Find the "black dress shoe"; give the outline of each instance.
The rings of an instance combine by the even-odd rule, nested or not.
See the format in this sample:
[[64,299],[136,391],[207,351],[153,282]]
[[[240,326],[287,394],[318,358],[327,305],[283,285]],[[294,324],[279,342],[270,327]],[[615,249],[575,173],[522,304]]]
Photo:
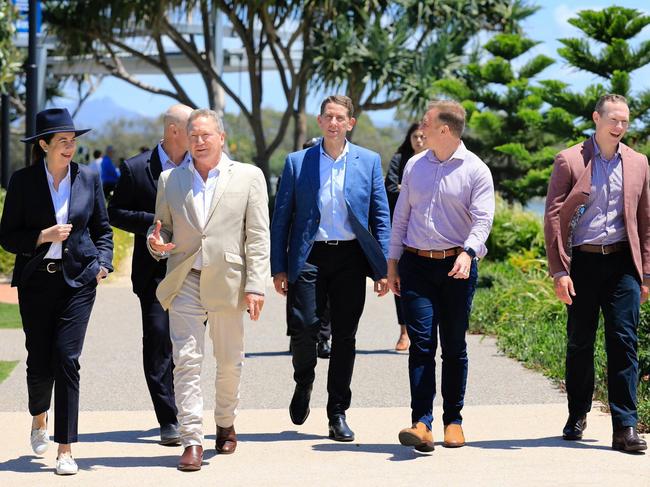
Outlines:
[[329,420],[329,437],[335,440],[335,441],[348,442],[354,441],[354,435],[353,431],[349,428],[343,416],[336,416]]
[[324,359],[328,359],[330,358],[331,350],[330,345],[328,340],[323,340],[318,342],[317,347],[317,353],[318,357]]
[[289,407],[289,411],[292,422],[297,425],[302,425],[309,416],[310,410],[309,406],[312,389],[312,385],[311,384],[304,386],[296,385],[294,393]]
[[570,415],[564,427],[563,432],[563,440],[582,440],[583,436],[583,433],[587,426],[586,415]]
[[635,427],[624,427],[614,431],[613,436],[612,447],[613,449],[627,452],[632,452],[643,451],[647,449],[647,442],[639,437]]

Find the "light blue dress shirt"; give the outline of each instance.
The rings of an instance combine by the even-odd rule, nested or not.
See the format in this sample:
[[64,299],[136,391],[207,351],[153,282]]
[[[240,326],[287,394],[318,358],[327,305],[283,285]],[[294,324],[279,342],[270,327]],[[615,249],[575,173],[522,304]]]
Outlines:
[[315,241],[340,240],[355,240],[356,236],[350,224],[344,193],[345,173],[350,144],[346,141],[342,154],[336,160],[327,154],[321,140],[319,167],[320,180],[319,197],[319,208],[321,216],[318,230],[316,234]]

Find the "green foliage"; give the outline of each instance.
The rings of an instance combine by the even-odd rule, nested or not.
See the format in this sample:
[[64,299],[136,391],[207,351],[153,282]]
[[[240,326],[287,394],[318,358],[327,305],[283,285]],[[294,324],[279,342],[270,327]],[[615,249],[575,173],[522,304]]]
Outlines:
[[4,1],[0,3],[0,93],[6,93],[8,88],[13,82],[15,75],[20,71],[22,59],[18,50],[13,43],[13,38],[15,31],[13,22],[16,17],[16,11],[11,1]]
[[504,260],[514,253],[530,252],[531,257],[537,259],[542,258],[545,254],[541,219],[530,212],[525,211],[518,205],[510,205],[498,196],[496,204],[496,209],[492,229],[486,244],[488,250],[487,259],[494,261]]
[[484,49],[493,55],[493,56],[502,58],[505,60],[510,61],[526,52],[539,43],[539,42],[523,37],[517,34],[497,34],[490,39],[484,46]]
[[4,303],[0,303],[0,329],[18,328],[22,328],[22,321],[21,319],[18,305],[14,304]]
[[11,373],[15,367],[18,363],[18,361],[0,361],[0,383],[2,383]]
[[514,76],[510,64],[504,59],[500,57],[495,57],[483,65],[481,69],[481,77],[484,82],[506,84],[513,80]]

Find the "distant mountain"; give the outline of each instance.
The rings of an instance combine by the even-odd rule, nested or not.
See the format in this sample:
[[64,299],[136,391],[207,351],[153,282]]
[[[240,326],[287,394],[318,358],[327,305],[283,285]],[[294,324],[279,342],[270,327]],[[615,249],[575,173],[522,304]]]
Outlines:
[[[106,124],[120,119],[125,120],[138,120],[146,117],[136,112],[123,107],[115,103],[111,98],[105,97],[97,99],[91,99],[84,103],[74,119],[75,125],[80,127],[97,129]],[[73,107],[68,106],[69,111],[73,109]],[[61,103],[64,107],[67,104]]]

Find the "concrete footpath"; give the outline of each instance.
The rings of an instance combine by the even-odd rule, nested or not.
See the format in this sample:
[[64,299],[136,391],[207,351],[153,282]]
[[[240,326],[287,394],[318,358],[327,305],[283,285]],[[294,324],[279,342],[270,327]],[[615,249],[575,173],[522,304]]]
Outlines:
[[[353,397],[348,419],[357,436],[355,443],[336,443],[327,438],[325,379],[327,360],[319,360],[311,414],[304,426],[292,425],[287,410],[293,387],[284,323],[284,299],[269,291],[261,322],[246,324],[246,360],[242,382],[240,412],[236,424],[240,443],[236,455],[216,456],[214,449],[214,362],[208,345],[203,373],[205,408],[206,455],[203,470],[195,473],[180,473],[175,468],[181,448],[157,445],[158,431],[141,369],[141,332],[138,302],[125,278],[100,285],[81,360],[81,392],[80,441],[73,449],[81,471],[76,477],[62,478],[53,475],[55,446],[41,458],[32,455],[28,439],[30,421],[26,406],[24,337],[21,330],[0,330],[0,360],[21,360],[12,375],[0,386],[0,428],[4,436],[0,450],[0,486],[90,485],[94,486],[201,485],[226,484],[230,486],[263,485],[405,485],[416,482],[431,485],[621,485],[650,486],[650,463],[647,455],[630,455],[611,451],[611,418],[595,406],[588,419],[589,425],[583,442],[565,442],[559,437],[566,417],[566,397],[545,378],[498,353],[493,339],[476,336],[468,336],[470,367],[464,419],[467,447],[447,450],[441,446],[442,426],[437,419],[434,426],[436,451],[424,455],[398,444],[397,432],[409,424],[408,355],[392,352],[397,335],[392,298],[377,298],[369,292],[357,339],[358,354],[352,387]],[[439,398],[435,401],[435,416],[441,415]]]

